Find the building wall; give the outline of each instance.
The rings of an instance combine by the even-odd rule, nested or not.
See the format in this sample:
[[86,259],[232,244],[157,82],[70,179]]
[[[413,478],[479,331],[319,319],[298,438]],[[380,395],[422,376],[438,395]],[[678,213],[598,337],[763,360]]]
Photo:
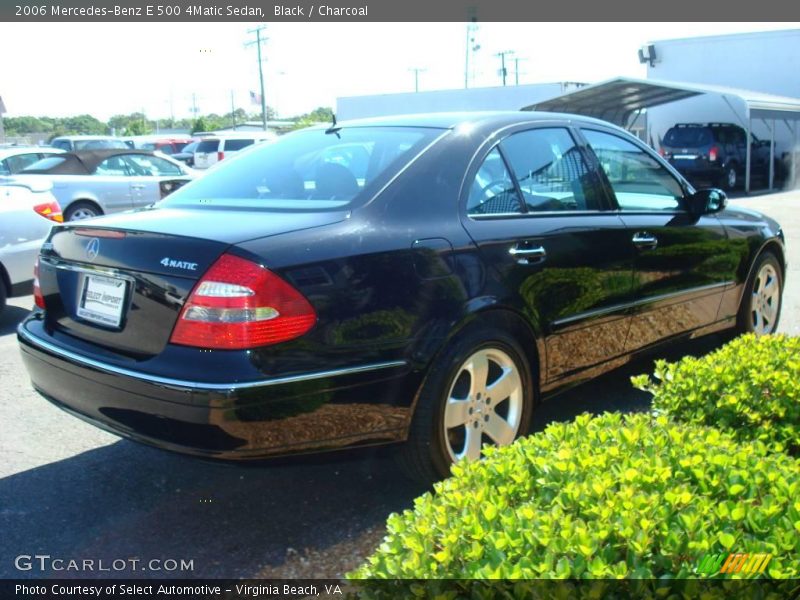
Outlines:
[[[657,58],[655,64],[647,69],[648,78],[678,82],[717,85],[791,97],[800,99],[800,29],[782,31],[668,40],[653,42]],[[678,122],[728,122],[746,126],[746,110],[740,102],[731,99],[732,109],[719,95],[705,95],[648,110],[649,134],[657,146],[670,126]],[[775,125],[776,150],[778,155],[791,149],[794,138],[785,123],[777,121]],[[752,132],[761,139],[770,139],[769,124],[753,119]]]
[[336,114],[339,120],[402,114],[410,114],[434,112],[501,110],[517,110],[533,103],[557,96],[577,88],[581,84],[569,83],[550,83],[529,85],[430,91],[380,95],[344,97],[338,98]]

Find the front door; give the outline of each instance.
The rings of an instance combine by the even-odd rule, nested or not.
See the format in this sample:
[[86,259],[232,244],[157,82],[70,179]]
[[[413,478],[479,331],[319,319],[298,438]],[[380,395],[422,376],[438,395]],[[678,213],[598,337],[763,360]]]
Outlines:
[[546,346],[546,380],[550,382],[623,353],[629,322],[628,315],[617,307],[628,297],[631,288],[633,252],[627,239],[627,231],[618,214],[611,210],[597,173],[588,168],[583,151],[577,144],[567,124],[516,131],[493,147],[484,149],[468,173],[466,209],[462,215],[464,226],[493,270],[489,273],[517,295],[530,320],[537,324]]
[[616,199],[620,216],[625,225],[628,243],[636,256],[631,305],[633,316],[625,350],[633,351],[668,337],[685,333],[715,322],[724,288],[730,284],[730,264],[736,264],[737,257],[731,250],[724,228],[715,215],[693,216],[688,213],[683,199],[687,192],[678,180],[658,161],[650,150],[609,130],[584,127],[580,130],[596,156]]

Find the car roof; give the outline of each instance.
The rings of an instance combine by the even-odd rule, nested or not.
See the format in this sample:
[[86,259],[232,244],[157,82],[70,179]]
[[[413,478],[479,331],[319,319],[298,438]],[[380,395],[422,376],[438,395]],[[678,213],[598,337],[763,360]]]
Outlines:
[[112,140],[121,139],[114,136],[106,135],[67,135],[63,136],[57,136],[50,141],[63,140]]
[[[465,125],[478,125],[490,127],[494,126],[501,127],[517,124],[546,121],[563,120],[599,124],[606,126],[616,127],[607,122],[585,116],[565,113],[532,111],[479,111],[477,112],[450,112],[387,116],[341,121],[336,124],[337,127],[386,126],[428,127],[432,128],[451,129]],[[331,127],[331,124],[320,124],[319,128]]]
[[68,152],[62,154],[59,156],[65,160],[49,169],[25,169],[24,173],[70,174],[75,175],[85,175],[93,173],[97,166],[103,161],[111,157],[119,155],[136,155],[155,156],[154,152],[127,148],[129,149],[102,149]]

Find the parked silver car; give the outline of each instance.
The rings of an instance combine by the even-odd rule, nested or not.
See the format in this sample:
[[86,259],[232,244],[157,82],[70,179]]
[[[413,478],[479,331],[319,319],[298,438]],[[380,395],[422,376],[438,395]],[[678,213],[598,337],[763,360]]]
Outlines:
[[14,178],[0,177],[0,311],[5,305],[7,297],[19,294],[30,293],[30,283],[33,278],[35,261],[41,246],[54,222],[61,222],[62,216],[60,207],[51,192],[51,183],[45,179],[36,177]]
[[162,155],[157,155],[151,152],[128,149],[122,150],[114,149],[71,152],[43,159],[22,171],[21,176],[32,174],[45,175],[53,182],[53,193],[63,208],[66,222],[147,206],[158,201],[193,178],[195,173],[184,164]]

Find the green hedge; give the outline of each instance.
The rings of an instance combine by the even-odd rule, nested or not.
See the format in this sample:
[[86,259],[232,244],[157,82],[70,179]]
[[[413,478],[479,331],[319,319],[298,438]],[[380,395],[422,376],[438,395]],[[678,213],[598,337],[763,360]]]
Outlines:
[[[418,497],[413,509],[389,516],[387,537],[366,564],[348,576],[354,579],[417,578],[673,578],[694,577],[695,568],[705,553],[764,552],[774,555],[766,570],[774,578],[800,577],[800,462],[788,455],[772,452],[761,442],[739,443],[723,432],[691,424],[675,424],[664,416],[607,414],[594,418],[584,414],[570,424],[552,424],[544,431],[502,449],[486,448],[487,459],[455,465],[452,477],[436,485],[435,492]],[[433,598],[423,585],[412,593]],[[468,586],[463,580],[449,585]]]
[[763,441],[776,451],[787,451],[795,455],[800,453],[800,338],[779,335],[758,337],[745,334],[702,358],[687,357],[675,363],[657,361],[653,379],[643,374],[632,379],[635,386],[653,394],[653,407],[677,420],[714,426],[728,431],[739,440],[753,439]]

